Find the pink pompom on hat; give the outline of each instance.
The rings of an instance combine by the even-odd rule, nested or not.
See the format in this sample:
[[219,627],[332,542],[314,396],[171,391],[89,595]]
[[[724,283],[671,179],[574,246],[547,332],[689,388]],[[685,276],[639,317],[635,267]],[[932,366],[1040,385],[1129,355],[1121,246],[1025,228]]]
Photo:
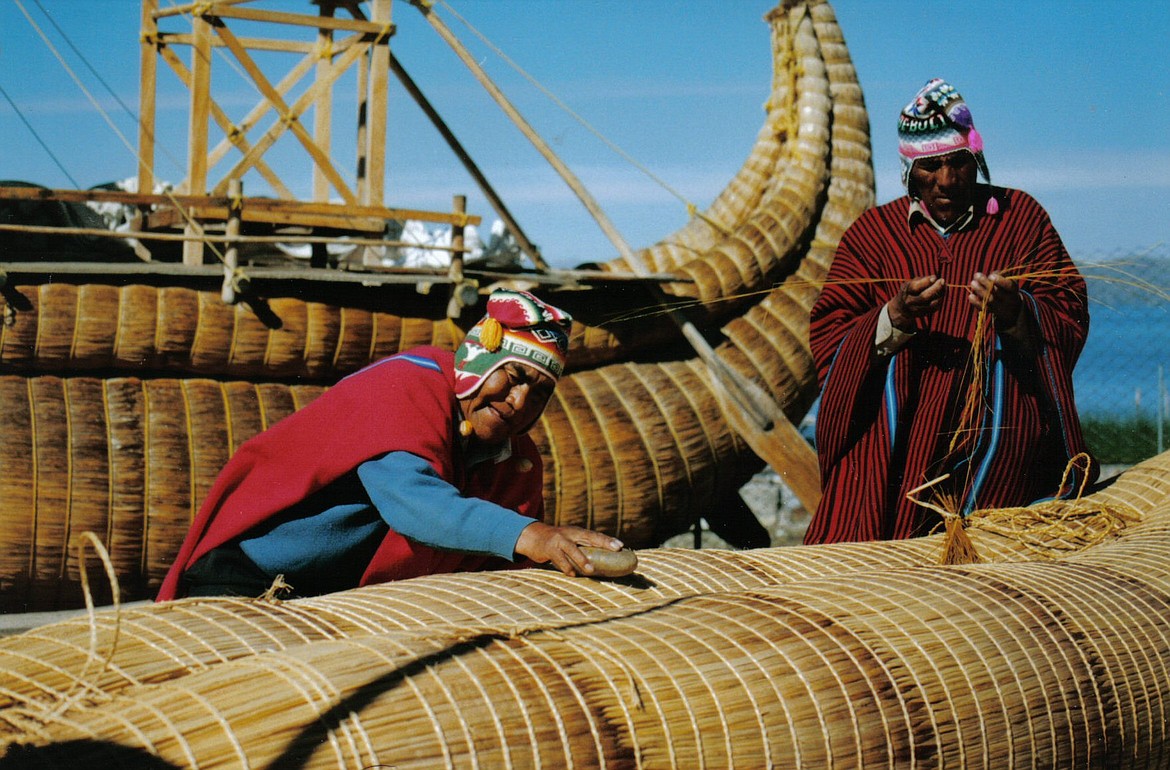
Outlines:
[[901,176],[903,185],[908,187],[910,171],[916,159],[944,155],[963,149],[970,151],[975,157],[979,171],[990,184],[989,171],[984,157],[982,137],[975,128],[970,110],[960,94],[952,85],[938,77],[930,80],[902,110],[898,119],[899,154],[902,160]]
[[487,303],[486,314],[468,333],[455,354],[455,391],[458,399],[473,395],[486,378],[503,365],[513,361],[529,365],[557,380],[563,373],[568,350],[572,319],[569,314],[540,300],[528,292],[500,288],[491,294]]

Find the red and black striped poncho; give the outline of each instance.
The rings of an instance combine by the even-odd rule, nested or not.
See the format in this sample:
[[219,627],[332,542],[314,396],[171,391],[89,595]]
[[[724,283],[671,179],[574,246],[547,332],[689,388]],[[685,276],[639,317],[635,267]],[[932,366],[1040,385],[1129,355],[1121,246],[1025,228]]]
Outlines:
[[[908,223],[910,200],[907,196],[865,212],[842,237],[824,288],[811,313],[810,339],[822,389],[816,434],[823,493],[804,542],[815,543],[905,538],[929,533],[940,522],[937,514],[907,498],[907,492],[949,473],[949,478],[918,497],[938,503],[945,494],[947,509],[962,513],[978,508],[1024,505],[1042,498],[1075,494],[1085,479],[1096,479],[1097,465],[1091,461],[1087,472],[1072,471],[1059,489],[1070,458],[1087,451],[1074,405],[1072,372],[1087,335],[1089,323],[1085,285],[1044,209],[1025,192],[979,185],[974,209],[981,213],[990,194],[1000,202],[997,215],[978,214],[968,227],[945,238],[927,223]],[[1035,357],[1025,357],[999,343],[992,318],[968,304],[967,287],[975,272],[996,273],[1018,280],[1026,309],[1034,318],[1043,340]],[[908,344],[891,357],[875,356],[874,340],[879,313],[906,280],[933,274],[946,280],[946,296],[937,312],[924,320]],[[969,397],[979,398],[979,407],[963,419],[963,406]],[[975,352],[977,322],[983,324],[981,351]]]

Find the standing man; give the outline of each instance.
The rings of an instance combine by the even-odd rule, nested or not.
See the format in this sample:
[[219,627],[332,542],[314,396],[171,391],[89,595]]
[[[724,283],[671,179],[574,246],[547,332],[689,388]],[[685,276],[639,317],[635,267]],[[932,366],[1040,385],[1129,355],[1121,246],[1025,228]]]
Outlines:
[[898,129],[903,182],[909,194],[863,213],[842,237],[824,287],[811,312],[810,339],[822,389],[816,436],[823,495],[805,538],[806,543],[899,539],[928,534],[939,522],[939,516],[906,496],[925,483],[936,482],[922,497],[962,516],[977,508],[1025,505],[1046,497],[1071,495],[1099,471],[1093,460],[1061,480],[1072,457],[1087,452],[1073,398],[1072,372],[1088,333],[1087,289],[1043,207],[1023,191],[991,186],[981,139],[965,101],[949,83],[933,78],[899,114]]

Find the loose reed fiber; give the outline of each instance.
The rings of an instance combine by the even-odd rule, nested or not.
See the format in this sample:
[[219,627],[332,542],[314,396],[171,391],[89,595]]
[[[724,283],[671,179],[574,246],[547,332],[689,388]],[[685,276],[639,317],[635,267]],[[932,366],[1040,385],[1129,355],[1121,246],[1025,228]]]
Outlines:
[[[513,629],[584,623],[599,616],[635,615],[686,597],[774,590],[787,596],[781,586],[817,584],[840,596],[853,596],[852,590],[833,581],[883,572],[914,575],[936,563],[943,545],[941,535],[907,541],[734,551],[648,550],[640,553],[638,574],[631,580],[599,581],[569,578],[547,569],[435,576],[291,602],[274,603],[226,599],[193,599],[94,615],[101,652],[112,651],[110,665],[98,671],[87,667],[91,652],[89,619],[79,618],[0,640],[0,707],[11,735],[20,731],[23,719],[35,719],[56,707],[63,693],[84,690],[100,700],[138,686],[168,681],[211,669],[224,662],[312,644],[408,631],[478,628]],[[1084,499],[1087,504],[1139,512],[1145,517],[1112,541],[1093,546],[1063,561],[1088,562],[1130,583],[1170,581],[1170,565],[1164,559],[1164,543],[1170,535],[1170,457],[1169,453],[1128,471],[1111,486]],[[1030,545],[980,530],[975,518],[971,532],[986,562],[1018,562],[1036,556]],[[931,585],[951,573],[944,570],[911,580],[923,603],[934,601]],[[121,631],[115,650],[109,647],[115,628]],[[716,622],[714,629],[730,628]]]
[[[941,539],[741,552],[648,552],[645,567],[684,553],[695,565],[772,557],[819,565],[821,555],[841,570],[751,581],[749,570],[726,582],[691,566],[704,587],[672,597],[651,580],[653,595],[619,606],[595,600],[583,612],[503,619],[490,611],[471,622],[439,622],[431,614],[446,599],[458,604],[471,584],[519,576],[490,574],[427,578],[282,605],[275,612],[313,608],[300,617],[335,625],[329,603],[361,602],[348,615],[370,626],[379,624],[374,598],[417,590],[417,603],[388,614],[386,630],[320,641],[298,642],[198,668],[176,679],[97,692],[56,717],[27,702],[0,712],[14,729],[10,741],[48,748],[48,755],[10,746],[8,760],[53,757],[54,745],[89,763],[111,758],[114,744],[152,754],[180,766],[698,766],[867,767],[893,765],[979,767],[1147,767],[1165,755],[1167,723],[1163,706],[1170,695],[1170,454],[1098,495],[1118,505],[1153,501],[1142,522],[1072,558],[933,568],[898,557]],[[123,635],[177,613],[223,617],[222,609],[259,603],[189,600],[123,616]],[[597,587],[597,597],[633,590],[624,585],[577,581],[549,572],[520,573],[576,589]],[[490,606],[512,608],[525,591],[497,591]],[[452,581],[440,602],[415,583]]]

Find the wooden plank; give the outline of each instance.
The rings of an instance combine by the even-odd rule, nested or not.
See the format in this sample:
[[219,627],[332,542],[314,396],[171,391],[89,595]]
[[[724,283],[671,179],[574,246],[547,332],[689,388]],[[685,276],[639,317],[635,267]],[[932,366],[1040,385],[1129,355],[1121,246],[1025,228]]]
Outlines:
[[[0,187],[0,200],[52,200],[68,202],[111,202],[143,207],[154,206],[192,207],[201,211],[210,208],[227,209],[231,202],[227,196],[197,196],[181,194],[150,194],[105,190],[70,190],[23,187]],[[368,206],[351,206],[327,202],[284,200],[265,198],[244,198],[245,209],[255,211],[278,210],[289,216],[316,216],[372,218],[381,219],[415,220],[450,224],[460,221],[478,225],[483,219],[477,215],[460,216],[450,213],[411,209]]]
[[212,3],[209,8],[204,4],[197,4],[192,8],[204,11],[206,15],[218,17],[305,27],[317,29],[330,29],[340,31],[363,33],[373,35],[394,34],[395,28],[374,22],[351,19],[324,17],[312,15],[250,9],[225,7],[220,3]]
[[[385,219],[360,217],[344,212],[314,214],[276,210],[265,210],[245,207],[241,217],[243,222],[293,226],[318,227],[368,233],[382,233],[385,228]],[[156,210],[146,216],[143,227],[148,230],[166,229],[182,225],[184,221],[183,212],[172,208]],[[188,214],[209,223],[226,221],[230,207],[226,206],[194,207],[186,209]]]
[[[311,70],[316,60],[312,50],[289,71],[276,86],[277,93],[284,95]],[[246,134],[253,129],[273,106],[267,99],[261,99],[248,113],[238,125],[240,132]],[[227,137],[209,153],[209,163],[213,166],[219,162],[233,145]]]
[[[65,281],[70,278],[87,276],[132,277],[152,276],[222,281],[224,268],[218,265],[184,265],[180,263],[154,262],[150,263],[132,262],[112,263],[96,262],[0,262],[0,271],[8,280],[9,285],[40,283],[48,280]],[[246,270],[253,284],[264,281],[280,282],[294,280],[361,284],[366,285],[416,283],[446,284],[451,282],[446,270],[439,268],[404,268],[363,266],[361,270],[315,269],[304,267],[271,268],[265,267],[251,267]],[[470,268],[465,271],[466,276],[480,279],[482,284],[490,281],[521,280],[542,285],[557,286],[584,284],[634,283],[639,284],[674,283],[687,280],[674,275],[639,276],[631,274],[598,271],[556,270],[546,273],[492,271]]]
[[[239,36],[240,41],[250,50],[285,53],[312,54],[316,49],[316,42],[291,41],[268,38],[263,38]],[[160,45],[167,46],[194,45],[194,36],[188,33],[176,33],[159,31],[156,35]],[[213,40],[211,44],[213,48],[223,48],[227,47],[220,41]],[[360,40],[362,36],[354,36]]]
[[[198,195],[206,193],[209,107],[211,72],[211,28],[209,23],[201,17],[195,17],[192,22],[197,42],[193,50],[193,59],[188,139],[188,166],[186,182],[179,187],[189,193]],[[184,264],[201,264],[203,260],[203,244],[199,241],[184,242],[183,258]],[[199,231],[197,223],[188,220],[187,235],[196,235]]]
[[[323,26],[318,29],[315,76],[318,83],[329,81],[317,99],[314,111],[314,142],[328,154],[331,148],[331,138],[333,99],[332,81],[328,79],[331,68],[332,56],[333,30]],[[315,165],[313,170],[312,195],[315,200],[327,200],[329,196],[328,180],[320,167]],[[321,19],[331,17],[333,13],[333,6],[326,4],[319,5]]]
[[364,203],[369,201],[368,157],[369,151],[368,139],[369,105],[370,96],[369,92],[370,62],[368,56],[363,56],[358,60],[356,100],[357,104],[356,149],[356,184],[358,200]]

